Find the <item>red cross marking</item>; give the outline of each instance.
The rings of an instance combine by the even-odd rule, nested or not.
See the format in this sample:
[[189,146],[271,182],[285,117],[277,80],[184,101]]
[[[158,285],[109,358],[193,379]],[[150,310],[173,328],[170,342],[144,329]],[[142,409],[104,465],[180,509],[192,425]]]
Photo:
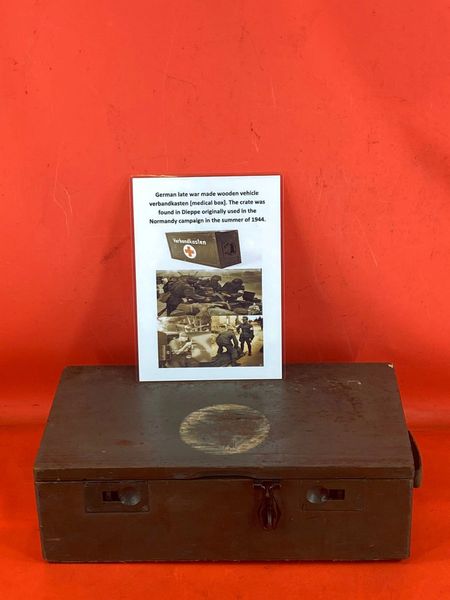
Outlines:
[[196,255],[196,250],[190,245],[185,245],[183,249],[184,254],[189,258],[194,258]]

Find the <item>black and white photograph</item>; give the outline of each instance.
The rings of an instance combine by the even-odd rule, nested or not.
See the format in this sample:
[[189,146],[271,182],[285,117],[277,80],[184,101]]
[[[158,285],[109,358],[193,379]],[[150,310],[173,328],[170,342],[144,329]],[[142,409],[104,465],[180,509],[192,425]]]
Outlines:
[[158,352],[160,368],[207,367],[254,367],[263,366],[263,317],[256,315],[243,316],[227,315],[214,315],[202,314],[160,318],[158,322]]
[[158,317],[176,317],[186,315],[206,315],[210,317],[224,315],[262,315],[262,269],[248,269],[246,270],[208,270],[156,271],[157,307]]

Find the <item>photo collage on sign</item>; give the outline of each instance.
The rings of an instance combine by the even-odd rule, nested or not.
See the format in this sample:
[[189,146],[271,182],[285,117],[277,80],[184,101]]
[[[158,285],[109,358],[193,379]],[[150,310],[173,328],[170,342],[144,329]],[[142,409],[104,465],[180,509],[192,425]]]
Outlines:
[[158,334],[158,356],[160,368],[201,367],[236,367],[263,366],[262,269],[214,269],[200,270],[156,271]]

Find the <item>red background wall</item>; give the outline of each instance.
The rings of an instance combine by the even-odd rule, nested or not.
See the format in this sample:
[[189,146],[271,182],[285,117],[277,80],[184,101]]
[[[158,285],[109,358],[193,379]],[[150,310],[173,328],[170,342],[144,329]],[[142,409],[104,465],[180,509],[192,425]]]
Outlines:
[[[6,598],[67,599],[148,597],[249,599],[282,597],[420,599],[450,597],[449,461],[450,383],[449,257],[450,117],[450,9],[448,1],[396,0],[13,0],[0,2],[0,242],[0,590]],[[278,172],[284,176],[286,301],[285,310],[287,358],[291,361],[395,361],[408,418],[425,458],[424,488],[415,492],[411,560],[399,564],[225,565],[46,565],[41,558],[33,491],[32,464],[60,369],[68,363],[128,363],[134,361],[134,338],[128,177],[133,174],[232,174]]]
[[442,419],[449,405],[447,398],[450,326],[448,316],[450,141],[449,97],[450,13],[448,2],[331,0],[234,1],[169,0],[23,1],[1,3],[1,176],[1,383],[7,387],[2,401],[5,415],[42,420],[61,367],[71,363],[128,363],[134,361],[134,338],[128,177],[133,174],[197,174],[279,172],[284,176],[285,238],[285,311],[287,360],[294,361],[394,361],[410,419]]

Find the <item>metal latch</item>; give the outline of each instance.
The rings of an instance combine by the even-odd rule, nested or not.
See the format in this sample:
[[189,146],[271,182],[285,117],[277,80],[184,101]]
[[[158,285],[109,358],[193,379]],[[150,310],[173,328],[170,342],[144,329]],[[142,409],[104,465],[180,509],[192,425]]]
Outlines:
[[282,486],[279,481],[261,481],[254,483],[254,488],[263,489],[263,497],[258,509],[258,516],[262,527],[266,530],[272,530],[276,528],[281,516],[281,512],[275,497],[273,489],[278,489]]

